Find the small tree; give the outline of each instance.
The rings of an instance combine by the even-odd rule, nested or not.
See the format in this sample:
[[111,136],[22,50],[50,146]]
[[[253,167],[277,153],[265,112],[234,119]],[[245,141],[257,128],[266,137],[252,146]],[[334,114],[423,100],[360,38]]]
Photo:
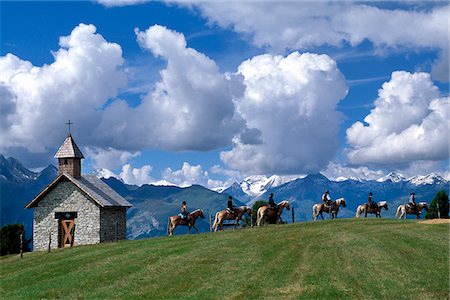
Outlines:
[[30,251],[28,244],[30,243],[30,240],[25,240],[25,232],[23,224],[8,224],[0,229],[0,252],[1,256],[9,254],[20,253],[20,236],[22,233],[23,245],[23,252]]
[[449,198],[444,189],[443,191],[438,192],[432,201],[426,214],[426,219],[431,219],[438,218],[438,208],[439,206],[440,217],[443,218],[448,218],[449,216]]

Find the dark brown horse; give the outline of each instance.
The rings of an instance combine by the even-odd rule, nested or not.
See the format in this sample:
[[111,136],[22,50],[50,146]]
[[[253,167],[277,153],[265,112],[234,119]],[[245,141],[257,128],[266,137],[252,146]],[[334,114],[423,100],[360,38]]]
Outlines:
[[202,209],[198,209],[189,214],[189,218],[186,220],[187,219],[182,219],[180,215],[171,216],[169,219],[169,226],[168,224],[169,230],[169,235],[173,235],[173,233],[176,227],[180,225],[183,226],[188,226],[188,232],[189,234],[190,230],[192,226],[199,234],[199,231],[195,226],[196,221],[199,217],[203,219],[204,219],[204,214]]
[[316,221],[318,216],[320,215],[322,219],[323,221],[324,219],[322,213],[324,212],[331,213],[331,217],[332,219],[337,218],[337,214],[339,210],[340,206],[345,207],[346,207],[346,203],[344,198],[340,198],[334,201],[333,201],[331,205],[330,206],[326,206],[322,203],[316,204],[313,206],[313,211],[314,221]]
[[284,208],[285,208],[290,211],[290,202],[286,200],[284,200],[277,204],[277,209],[276,213],[273,209],[270,209],[268,205],[264,205],[260,207],[259,208],[257,212],[257,225],[260,226],[266,222],[264,221],[268,221],[269,223],[278,224],[281,219],[281,215]]

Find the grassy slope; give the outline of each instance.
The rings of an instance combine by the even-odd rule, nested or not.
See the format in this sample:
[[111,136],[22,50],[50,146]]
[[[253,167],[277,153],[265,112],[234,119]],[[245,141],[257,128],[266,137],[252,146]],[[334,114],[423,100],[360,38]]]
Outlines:
[[47,253],[28,254],[21,260],[16,256],[1,258],[0,285],[0,299],[18,298],[191,298],[282,298],[414,298],[418,299],[435,298],[449,298],[449,224],[425,225],[414,221],[372,220],[344,220],[272,226],[208,234],[151,239],[80,247]]

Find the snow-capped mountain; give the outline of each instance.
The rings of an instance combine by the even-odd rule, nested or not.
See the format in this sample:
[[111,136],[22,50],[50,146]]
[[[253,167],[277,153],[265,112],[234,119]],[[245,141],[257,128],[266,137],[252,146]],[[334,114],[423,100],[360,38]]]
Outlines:
[[279,176],[275,175],[270,176],[269,178],[264,175],[253,175],[255,176],[250,176],[246,178],[240,183],[240,188],[241,186],[243,192],[248,195],[252,197],[256,197],[260,196],[264,193],[271,188],[277,187],[292,181],[298,178],[298,177]]
[[402,174],[399,174],[392,172],[387,175],[378,179],[377,181],[380,182],[384,182],[389,180],[395,183],[403,181],[407,180],[406,179]]
[[103,178],[107,179],[112,177],[120,180],[120,179],[116,174],[111,171],[107,169],[99,169],[97,170],[96,170],[92,173],[95,175],[99,178]]
[[179,186],[173,183],[166,180],[161,180],[157,181],[153,181],[149,183],[149,185],[160,186],[172,186],[185,187],[189,187],[187,186]]
[[433,184],[448,183],[448,181],[446,180],[438,174],[434,173],[431,173],[425,176],[415,176],[408,179],[409,182],[417,186],[424,185]]

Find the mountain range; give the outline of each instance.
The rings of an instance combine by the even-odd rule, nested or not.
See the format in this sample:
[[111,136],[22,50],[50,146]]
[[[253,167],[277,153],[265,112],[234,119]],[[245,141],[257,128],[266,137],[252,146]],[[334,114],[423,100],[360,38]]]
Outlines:
[[[354,217],[357,206],[367,202],[369,192],[373,192],[374,200],[378,202],[384,200],[388,201],[389,210],[381,212],[384,217],[394,217],[396,209],[399,205],[408,201],[411,192],[415,192],[416,196],[416,201],[426,201],[430,203],[438,191],[443,190],[449,191],[449,182],[439,175],[434,173],[424,176],[417,176],[409,178],[405,178],[399,174],[391,173],[384,177],[377,180],[363,180],[349,179],[338,181],[332,181],[320,174],[311,174],[305,177],[296,179],[275,187],[269,187],[262,195],[252,198],[252,202],[262,199],[268,199],[269,194],[273,192],[276,203],[282,200],[289,200],[294,206],[296,213],[296,220],[304,221],[313,219],[312,212],[312,207],[315,203],[319,203],[322,195],[328,189],[333,200],[342,197],[346,199],[347,207],[342,209],[339,214],[339,217]],[[240,196],[245,191],[237,189],[236,184],[223,192],[231,195]]]
[[[388,200],[389,210],[381,212],[383,217],[394,217],[396,206],[406,202],[411,192],[416,192],[416,201],[426,201],[430,202],[439,190],[449,190],[449,182],[437,174],[407,178],[395,173],[391,173],[377,180],[341,179],[333,181],[320,174],[311,174],[301,178],[275,176],[251,176],[238,183],[232,185],[220,193],[198,185],[188,187],[144,185],[140,186],[129,185],[113,177],[101,179],[134,205],[127,211],[127,238],[134,239],[165,235],[168,217],[179,213],[181,202],[186,200],[190,211],[201,207],[204,211],[206,218],[198,221],[198,226],[201,231],[209,231],[209,214],[213,215],[217,211],[226,207],[228,195],[232,195],[236,205],[251,204],[258,200],[267,199],[270,193],[274,193],[275,201],[289,200],[295,209],[295,217],[296,221],[312,220],[312,206],[319,202],[324,191],[329,190],[333,200],[344,196],[348,206],[340,211],[339,217],[354,217],[356,208],[360,204],[365,203],[369,192],[373,192],[375,201]],[[31,233],[33,215],[31,210],[23,209],[26,204],[57,176],[57,168],[51,165],[39,172],[33,172],[23,166],[18,160],[0,155],[0,188],[1,203],[0,226],[11,223],[24,223],[27,234]],[[186,232],[186,227],[176,229],[175,234],[181,234]],[[283,219],[290,220],[290,212],[284,212]]]

